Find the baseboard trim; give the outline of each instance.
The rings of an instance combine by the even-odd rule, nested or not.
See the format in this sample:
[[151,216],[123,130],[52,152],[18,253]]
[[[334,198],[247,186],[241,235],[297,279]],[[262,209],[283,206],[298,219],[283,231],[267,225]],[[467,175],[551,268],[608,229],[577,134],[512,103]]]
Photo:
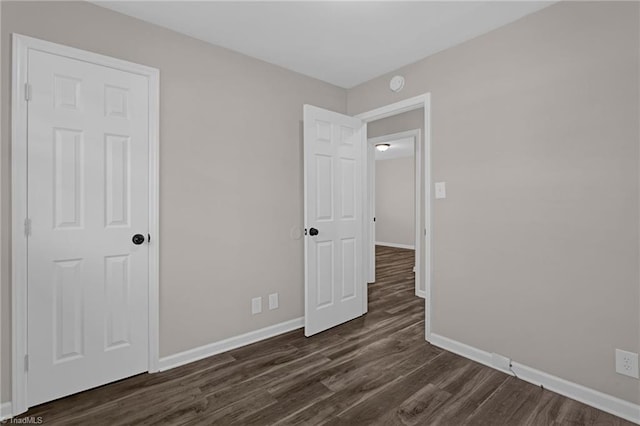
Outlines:
[[425,297],[426,299],[426,294],[424,290],[416,290],[415,293],[415,295],[424,299]]
[[[634,404],[630,402],[572,382],[516,362],[512,362],[512,368],[518,378],[538,386],[542,385],[546,389],[622,418],[640,425],[640,405]],[[434,345],[500,371],[505,371],[492,365],[492,357],[490,353],[432,332],[430,342]],[[504,372],[511,374],[508,370]]]
[[8,419],[12,417],[12,403],[10,402],[2,402],[4,403],[0,403],[0,421]]
[[395,243],[381,242],[376,241],[375,244],[376,245],[384,246],[389,247],[398,248],[415,250],[415,246],[413,245],[408,245]]
[[304,318],[300,317],[292,320],[287,321],[226,339],[162,358],[159,361],[159,371],[164,371],[206,358],[214,355],[247,345],[304,327]]

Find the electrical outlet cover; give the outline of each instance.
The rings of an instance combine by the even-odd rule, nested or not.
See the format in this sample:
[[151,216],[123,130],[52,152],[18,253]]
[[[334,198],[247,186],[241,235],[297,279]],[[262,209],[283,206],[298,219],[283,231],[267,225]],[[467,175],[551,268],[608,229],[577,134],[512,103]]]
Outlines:
[[445,199],[446,197],[446,183],[444,182],[436,182],[435,185],[435,199]]
[[617,373],[635,378],[639,378],[638,359],[638,354],[636,353],[616,349],[616,371]]
[[252,314],[258,314],[262,312],[262,297],[257,297],[252,299]]
[[279,308],[278,293],[274,293],[269,295],[269,309],[271,310]]

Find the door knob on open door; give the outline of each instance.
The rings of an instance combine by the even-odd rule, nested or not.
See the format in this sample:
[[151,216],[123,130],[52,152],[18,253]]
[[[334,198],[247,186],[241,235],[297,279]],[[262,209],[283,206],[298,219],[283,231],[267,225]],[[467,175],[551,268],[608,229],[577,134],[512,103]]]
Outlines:
[[309,235],[314,236],[318,235],[319,233],[319,231],[315,228],[310,228],[309,233]]
[[141,245],[144,241],[145,239],[143,235],[141,234],[135,234],[132,238],[132,242],[136,245]]

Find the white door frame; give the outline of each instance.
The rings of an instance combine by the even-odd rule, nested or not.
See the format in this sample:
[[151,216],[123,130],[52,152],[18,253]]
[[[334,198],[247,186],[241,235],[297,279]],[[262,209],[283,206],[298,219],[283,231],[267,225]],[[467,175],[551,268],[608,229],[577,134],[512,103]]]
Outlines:
[[28,310],[27,295],[27,251],[26,220],[28,211],[27,206],[27,124],[28,58],[29,50],[36,50],[137,74],[147,78],[149,85],[149,121],[148,125],[149,147],[149,227],[152,238],[149,245],[149,309],[148,372],[158,372],[159,350],[159,159],[159,70],[149,67],[41,40],[13,33],[12,84],[12,121],[11,125],[12,151],[12,239],[11,256],[12,278],[12,414],[16,415],[24,412],[28,409],[26,360],[27,350]]
[[[417,260],[418,266],[423,265],[425,272],[424,277],[421,277],[425,284],[425,340],[431,341],[432,308],[433,304],[431,288],[432,280],[432,236],[431,232],[432,226],[432,214],[431,191],[432,177],[431,154],[431,130],[430,111],[431,99],[430,92],[356,115],[366,123],[422,108],[424,108],[424,136],[421,149],[421,171],[424,170],[424,183],[420,191],[423,196],[425,221],[423,225],[424,231],[421,236],[419,245],[424,248],[423,252]],[[369,226],[365,226],[366,241],[370,241]],[[363,258],[368,260],[368,244],[363,250]],[[367,175],[367,167],[365,167],[365,183]],[[366,292],[367,280],[363,280]]]
[[415,294],[420,297],[425,298],[425,292],[419,289],[422,281],[421,270],[419,266],[419,259],[421,259],[422,246],[421,241],[421,207],[423,203],[420,189],[421,187],[421,153],[422,149],[421,136],[421,129],[414,129],[406,131],[375,137],[368,140],[367,147],[367,157],[369,162],[368,166],[367,193],[370,197],[366,207],[366,212],[365,217],[369,218],[369,239],[368,241],[370,253],[373,246],[373,254],[368,255],[369,278],[375,277],[375,271],[373,270],[375,265],[375,227],[376,223],[372,220],[375,216],[375,189],[376,185],[375,174],[375,145],[402,139],[412,138],[414,142],[414,231],[414,242],[415,258],[414,262],[415,284]]

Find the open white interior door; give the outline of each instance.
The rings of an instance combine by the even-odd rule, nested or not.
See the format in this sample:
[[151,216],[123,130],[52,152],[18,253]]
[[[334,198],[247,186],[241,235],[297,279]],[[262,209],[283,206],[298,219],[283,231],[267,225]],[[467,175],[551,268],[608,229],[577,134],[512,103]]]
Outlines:
[[364,200],[363,185],[366,133],[363,122],[359,119],[308,105],[304,105],[304,172],[305,220],[305,335],[310,336],[360,316],[366,311],[366,287],[364,270],[363,231],[364,221],[363,210]]

